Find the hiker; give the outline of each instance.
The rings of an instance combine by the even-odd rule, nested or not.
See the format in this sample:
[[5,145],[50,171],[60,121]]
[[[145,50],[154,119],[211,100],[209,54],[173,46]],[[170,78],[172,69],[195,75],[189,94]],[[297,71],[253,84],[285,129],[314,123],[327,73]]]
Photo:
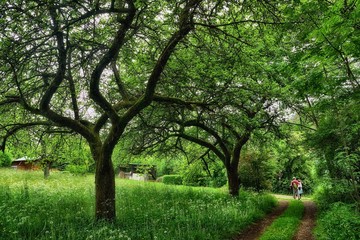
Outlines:
[[293,197],[295,200],[298,196],[298,189],[299,183],[297,179],[295,178],[297,177],[293,177],[293,179],[290,184],[290,188],[292,188],[293,192]]
[[303,188],[301,179],[298,179],[298,184],[299,182],[298,187],[298,199],[300,200],[302,196],[303,192]]

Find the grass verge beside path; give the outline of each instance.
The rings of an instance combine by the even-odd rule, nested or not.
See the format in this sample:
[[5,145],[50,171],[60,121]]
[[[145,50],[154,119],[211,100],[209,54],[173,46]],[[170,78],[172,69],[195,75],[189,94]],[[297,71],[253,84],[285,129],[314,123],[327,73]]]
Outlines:
[[265,232],[260,238],[260,240],[291,240],[295,234],[298,227],[301,221],[302,216],[304,211],[304,206],[302,202],[297,200],[292,200],[289,205],[288,209],[277,219],[272,223],[272,225],[267,228]]

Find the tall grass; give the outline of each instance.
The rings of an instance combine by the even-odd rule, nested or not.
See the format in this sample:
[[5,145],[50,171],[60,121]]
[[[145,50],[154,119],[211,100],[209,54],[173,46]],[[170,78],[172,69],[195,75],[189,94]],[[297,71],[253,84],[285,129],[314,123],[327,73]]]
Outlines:
[[318,218],[317,225],[315,230],[315,234],[318,240],[336,239],[339,240],[355,240],[360,239],[360,217],[359,212],[355,210],[355,206],[339,202],[331,205],[327,211],[323,211]]
[[229,238],[255,220],[261,217],[275,205],[275,199],[269,196],[246,192],[242,192],[238,198],[230,198],[225,190],[206,188],[194,188],[182,186],[170,186],[159,183],[150,183],[116,179],[117,220],[114,224],[104,223],[94,223],[94,179],[93,175],[83,176],[74,176],[60,172],[52,174],[48,180],[43,179],[41,172],[26,172],[10,170],[0,170],[0,239],[124,239],[224,239]]
[[319,184],[314,195],[316,201],[319,208],[319,212],[315,229],[315,234],[318,240],[336,239],[339,240],[355,240],[360,239],[360,213],[356,203],[352,197],[354,193],[348,181],[346,180],[323,179]]
[[304,212],[304,206],[302,202],[296,200],[292,200],[289,205],[286,211],[269,226],[259,240],[291,240],[295,234],[297,230]]

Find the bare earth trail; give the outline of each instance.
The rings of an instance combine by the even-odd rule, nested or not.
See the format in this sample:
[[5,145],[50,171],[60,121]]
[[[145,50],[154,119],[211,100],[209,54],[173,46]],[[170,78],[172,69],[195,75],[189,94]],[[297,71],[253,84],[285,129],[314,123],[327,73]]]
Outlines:
[[[231,240],[256,240],[260,238],[260,237],[265,231],[268,226],[287,209],[289,202],[292,198],[291,196],[279,195],[275,195],[279,200],[279,204],[271,213],[267,215],[262,219],[260,221],[256,222],[233,238]],[[302,219],[298,230],[293,240],[313,240],[314,238],[312,234],[312,231],[315,225],[316,215],[316,206],[314,202],[305,198],[303,202],[304,204],[304,214]]]
[[314,235],[313,237],[312,231],[315,226],[316,214],[316,206],[314,202],[312,201],[304,201],[304,214],[300,225],[297,233],[293,239],[294,240],[314,240]]

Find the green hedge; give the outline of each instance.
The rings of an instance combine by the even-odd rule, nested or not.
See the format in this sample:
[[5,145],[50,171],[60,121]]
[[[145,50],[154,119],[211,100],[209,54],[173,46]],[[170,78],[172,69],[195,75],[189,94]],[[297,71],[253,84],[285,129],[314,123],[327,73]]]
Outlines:
[[67,171],[75,175],[83,175],[89,172],[88,169],[89,168],[85,165],[74,165],[70,164],[65,167],[65,171]]
[[162,182],[165,184],[172,185],[182,185],[182,179],[181,175],[164,175],[162,178]]

